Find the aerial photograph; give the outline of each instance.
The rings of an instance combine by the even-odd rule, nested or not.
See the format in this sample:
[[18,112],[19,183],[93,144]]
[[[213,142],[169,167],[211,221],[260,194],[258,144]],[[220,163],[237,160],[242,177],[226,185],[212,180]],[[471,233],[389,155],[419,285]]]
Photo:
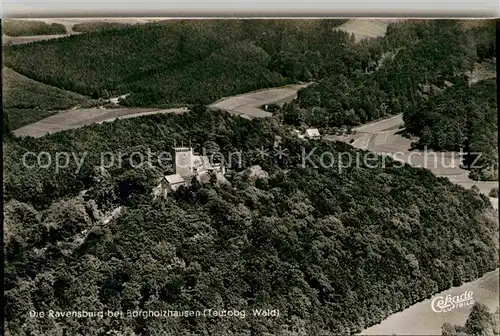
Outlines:
[[499,19],[325,18],[179,18],[153,17],[87,18],[2,19],[3,209],[4,312],[2,336],[317,336],[379,335],[500,336],[498,130],[496,34],[500,31]]

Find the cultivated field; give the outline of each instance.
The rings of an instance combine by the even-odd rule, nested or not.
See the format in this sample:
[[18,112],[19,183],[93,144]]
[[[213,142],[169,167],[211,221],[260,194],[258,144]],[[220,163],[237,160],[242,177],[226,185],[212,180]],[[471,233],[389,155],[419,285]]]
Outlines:
[[75,109],[58,113],[35,123],[19,128],[12,133],[17,136],[24,136],[41,137],[48,134],[59,132],[64,130],[73,129],[96,123],[108,122],[116,120],[118,118],[128,118],[154,114],[169,113],[181,113],[187,110],[182,108],[157,110],[159,109],[136,108],[106,109],[102,108],[93,108],[89,109]]
[[63,110],[79,106],[84,107],[97,106],[98,101],[82,95],[47,85],[26,77],[5,66],[2,71],[3,79],[3,97],[2,97],[4,112],[7,115],[10,129],[15,129],[20,127],[37,121],[55,113],[59,110]]
[[64,34],[62,35],[47,35],[27,36],[23,36],[15,37],[5,36],[5,34],[2,38],[2,43],[5,44],[15,45],[19,44],[23,44],[53,39],[66,37],[71,35],[69,34]]
[[[47,134],[81,127],[95,123],[99,123],[112,121],[118,118],[129,118],[147,115],[163,113],[182,113],[186,111],[186,108],[159,109],[143,108],[121,108],[115,109],[93,108],[91,109],[75,109],[61,112],[32,124],[19,128],[12,133],[17,136],[24,136],[41,137]],[[272,114],[259,108],[262,104],[276,103],[280,103],[293,100],[296,96],[298,90],[309,84],[300,84],[279,88],[267,89],[235,96],[224,98],[210,105],[209,108],[216,110],[218,109],[223,110],[250,118],[271,116]]]
[[435,295],[431,298],[418,303],[408,308],[401,312],[394,314],[379,324],[364,330],[360,335],[441,335],[441,326],[446,322],[458,325],[464,325],[472,306],[467,306],[455,309],[448,312],[438,313],[434,312],[431,308],[432,299],[441,296],[451,295],[454,296],[463,294],[466,291],[472,291],[474,301],[483,303],[489,308],[491,312],[495,312],[499,304],[499,270],[497,269],[476,280],[463,285],[459,287],[454,287],[445,291]]
[[298,84],[280,88],[266,89],[221,99],[213,104],[209,105],[210,108],[223,110],[235,114],[247,116],[251,118],[258,117],[270,117],[272,114],[261,109],[260,106],[265,104],[276,103],[280,104],[295,99],[297,95],[297,91],[302,88],[307,86],[309,84]]

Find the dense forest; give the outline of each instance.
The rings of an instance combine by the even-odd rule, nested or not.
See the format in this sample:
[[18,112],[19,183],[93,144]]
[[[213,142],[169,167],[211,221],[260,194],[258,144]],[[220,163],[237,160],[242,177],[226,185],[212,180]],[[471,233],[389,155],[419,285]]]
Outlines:
[[480,303],[475,303],[464,326],[459,326],[446,323],[442,326],[442,336],[491,336],[500,334],[500,308],[495,313],[491,313],[486,306]]
[[326,133],[344,126],[351,127],[392,115],[403,113],[407,134],[420,137],[415,147],[437,150],[458,151],[462,148],[467,154],[467,166],[475,161],[478,152],[483,154],[471,169],[470,177],[477,180],[498,180],[498,163],[497,90],[495,77],[472,84],[473,70],[481,63],[489,64],[496,55],[494,21],[466,30],[462,21],[446,20],[424,20],[389,25],[386,37],[366,42],[365,50],[372,50],[371,54],[382,54],[378,62],[369,63],[366,68],[348,75],[342,72],[330,76],[299,91],[297,99],[276,112],[284,122],[296,126],[303,125],[324,128]]
[[[362,162],[340,170],[340,162],[322,167],[325,152],[337,159],[341,153],[355,156],[367,153],[340,142],[298,139],[292,132],[298,126],[334,127],[351,126],[402,112],[410,133],[422,137],[417,145],[452,150],[459,146],[488,153],[484,160],[495,161],[492,145],[497,133],[492,79],[469,85],[467,73],[496,54],[492,24],[469,27],[456,20],[413,20],[389,25],[386,37],[355,43],[352,35],[333,29],[346,20],[178,20],[127,27],[114,27],[59,39],[5,47],[5,63],[14,70],[3,69],[11,84],[4,99],[6,125],[19,125],[55,109],[95,103],[98,99],[131,92],[120,104],[135,106],[169,106],[193,104],[191,112],[124,119],[53,134],[38,138],[4,138],[4,187],[5,321],[11,335],[350,335],[381,321],[385,317],[443,290],[477,278],[498,267],[498,217],[487,196],[463,188],[424,169],[409,167],[387,157],[376,156],[377,168]],[[215,178],[204,184],[195,181],[165,199],[152,199],[151,192],[158,178],[174,171],[158,162],[160,152],[170,151],[174,145],[189,143],[199,152],[206,146],[223,154],[241,152],[241,161],[231,163],[224,183]],[[316,82],[299,92],[297,100],[276,109],[277,118],[250,120],[219,111],[208,111],[204,105],[224,96],[299,81]],[[247,310],[247,317],[129,318],[30,318],[29,311],[55,311],[202,310]],[[445,325],[446,335],[475,334],[494,327],[483,307],[476,305],[465,327]],[[279,309],[280,318],[252,315],[252,309]],[[115,164],[103,165],[103,153],[113,153]],[[136,165],[139,156],[152,158],[151,165]],[[276,145],[287,149],[286,155],[275,155]],[[311,153],[308,163],[304,165],[304,153]],[[115,217],[108,217],[115,209],[122,209]],[[459,122],[448,124],[458,114]]]
[[127,23],[113,22],[101,21],[97,21],[95,22],[84,22],[73,25],[72,29],[76,32],[86,33],[91,32],[103,30],[113,29],[126,28],[131,26],[131,25]]
[[128,28],[106,30],[28,45],[16,45],[5,48],[5,64],[22,74],[39,81],[82,94],[105,98],[113,95],[131,93],[121,104],[133,106],[167,106],[196,103],[207,103],[222,97],[245,92],[250,90],[300,81],[309,81],[335,73],[352,72],[380,56],[360,51],[365,49],[354,45],[354,37],[345,32],[333,29],[346,20],[169,20],[169,21],[138,25]]
[[2,99],[4,120],[6,120],[6,130],[14,130],[24,125],[35,122],[54,113],[59,110],[76,107],[76,106],[85,107],[96,105],[102,102],[87,97],[38,82],[19,74],[11,69],[5,67],[2,69],[3,89]]
[[367,40],[354,44],[354,36],[334,29],[346,20],[171,20],[162,22],[131,26],[102,22],[102,26],[111,29],[28,45],[9,46],[5,50],[5,63],[20,73],[39,81],[96,98],[106,98],[120,94],[132,93],[120,102],[124,105],[170,107],[188,104],[208,104],[222,97],[271,86],[278,86],[298,81],[317,82],[301,91],[295,103],[278,112],[285,115],[285,122],[321,127],[352,126],[392,114],[412,114],[429,96],[463,80],[463,74],[469,74],[477,62],[485,62],[496,55],[494,20],[486,20],[470,27],[466,21],[448,20],[410,20],[389,24],[386,36]]
[[18,36],[48,35],[66,34],[67,32],[65,26],[61,24],[55,23],[48,24],[42,21],[18,20],[2,20],[2,34],[13,37]]
[[[404,166],[386,157],[376,156],[380,168],[369,168],[363,164],[340,170],[334,166],[304,165],[302,154],[316,148],[309,160],[318,164],[322,153],[363,153],[342,142],[304,141],[291,136],[291,128],[279,124],[273,119],[249,120],[224,113],[209,112],[200,106],[192,112],[180,115],[159,115],[117,121],[59,133],[40,138],[9,139],[5,144],[5,287],[7,327],[12,335],[61,334],[194,335],[348,335],[379,322],[388,315],[452,286],[476,278],[498,266],[498,219],[486,196],[462,188],[425,170]],[[242,150],[241,168],[234,163],[225,183],[190,184],[165,200],[152,200],[150,194],[155,178],[168,172],[156,165],[132,168],[129,163],[133,152],[164,151],[178,143],[190,141],[198,148],[208,140],[216,144],[222,154]],[[211,309],[248,310],[246,319],[204,317],[182,318],[29,318],[29,311],[177,310],[175,311]],[[23,153],[56,152],[89,153],[79,171],[75,163],[57,172],[50,168],[27,168],[22,163]],[[278,134],[289,155],[262,157],[257,148],[272,148]],[[121,153],[124,164],[99,169],[101,152]],[[125,208],[119,216],[104,225],[99,214],[120,205]],[[279,309],[280,318],[252,316],[251,309]],[[260,173],[247,169],[255,165],[263,167]],[[27,165],[34,164],[33,158],[28,158]]]
[[414,110],[408,111],[404,116],[406,131],[419,137],[416,147],[421,148],[428,148],[436,150],[458,151],[462,150],[467,153],[471,153],[466,159],[466,164],[483,167],[485,169],[472,169],[472,176],[482,180],[498,180],[498,127],[497,90],[496,77],[470,85],[464,80],[453,87],[445,90],[422,103]]
[[[300,123],[320,127],[349,125],[353,126],[383,117],[387,115],[402,113],[406,116],[411,114],[434,93],[442,91],[447,85],[463,82],[464,73],[473,70],[475,62],[488,60],[496,55],[495,42],[495,28],[493,19],[486,27],[482,26],[472,29],[464,29],[461,21],[449,20],[419,20],[389,25],[386,37],[366,42],[363,50],[374,55],[382,55],[377,61],[366,64],[361,70],[349,75],[344,72],[338,72],[300,91],[296,102],[284,108],[285,119],[295,124]],[[489,102],[496,98],[496,91],[490,91]]]

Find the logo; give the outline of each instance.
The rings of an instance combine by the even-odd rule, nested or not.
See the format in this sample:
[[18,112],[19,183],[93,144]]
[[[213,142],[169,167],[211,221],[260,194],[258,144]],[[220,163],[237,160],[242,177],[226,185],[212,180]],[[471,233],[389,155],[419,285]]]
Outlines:
[[456,308],[460,308],[465,306],[469,306],[474,304],[473,293],[472,291],[466,291],[459,296],[455,296],[447,295],[446,297],[440,296],[433,299],[431,303],[431,307],[434,312],[441,313],[450,311]]

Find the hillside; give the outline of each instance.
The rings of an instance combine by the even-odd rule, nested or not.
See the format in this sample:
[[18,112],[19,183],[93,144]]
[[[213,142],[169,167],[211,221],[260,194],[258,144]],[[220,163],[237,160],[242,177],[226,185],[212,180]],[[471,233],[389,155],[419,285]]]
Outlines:
[[299,91],[297,99],[275,113],[286,123],[304,127],[321,127],[325,133],[335,134],[345,128],[349,129],[355,126],[392,115],[403,114],[408,134],[421,138],[415,147],[422,149],[426,148],[439,151],[453,151],[482,152],[483,156],[476,167],[471,169],[471,178],[478,180],[498,180],[497,168],[497,100],[496,78],[476,82],[481,78],[495,77],[491,61],[496,55],[494,20],[464,29],[462,21],[421,20],[390,24],[385,38],[359,43],[365,48],[381,48],[384,52],[378,61],[367,65],[366,71],[359,71],[351,75],[337,74],[325,78]]
[[47,35],[66,34],[67,31],[63,24],[55,23],[48,24],[40,21],[22,20],[2,20],[2,34],[13,37],[22,36]]
[[[353,147],[357,141],[383,145],[390,134],[367,134],[349,144],[338,141],[300,139],[294,131],[317,126],[323,135],[393,115],[404,118],[412,135],[419,134],[422,144],[447,149],[462,145],[488,152],[493,163],[492,139],[497,136],[493,79],[474,82],[464,75],[497,54],[490,23],[467,25],[455,20],[414,20],[386,24],[386,35],[356,42],[353,34],[337,30],[346,20],[171,20],[164,22],[100,30],[28,45],[6,46],[7,114],[17,125],[55,110],[96,103],[100,99],[130,93],[119,100],[120,105],[158,107],[192,104],[179,114],[155,114],[100,123],[116,110],[89,109],[94,124],[39,137],[4,137],[4,184],[5,323],[10,335],[234,335],[327,336],[356,334],[393,314],[443,291],[481,277],[499,266],[499,219],[487,196],[472,188],[464,188],[423,169]],[[202,182],[194,179],[163,199],[151,197],[161,177],[174,173],[168,154],[187,143],[196,151],[222,155],[228,173]],[[215,109],[247,106],[254,108],[268,102],[257,95],[274,96],[263,91],[250,98],[235,97],[208,105],[219,98],[265,87],[298,82],[315,82],[299,91],[296,100],[277,106],[264,118],[246,119]],[[95,318],[66,317],[44,318],[30,316],[30,312],[103,313]],[[148,315],[158,311],[180,314],[191,311],[206,314],[210,315],[174,317]],[[263,309],[280,316],[259,316],[251,312]],[[239,316],[215,316],[209,312],[237,312]],[[110,317],[108,311],[123,312],[124,316]],[[280,92],[287,101],[292,95],[285,90]],[[384,132],[388,127],[378,125],[374,128]],[[153,109],[136,109],[147,114]]]
[[90,98],[82,95],[67,91],[32,80],[8,68],[4,67],[2,71],[3,81],[3,96],[2,96],[4,112],[8,119],[8,125],[11,130],[16,129],[24,125],[32,123],[50,115],[59,110],[83,105],[90,106],[97,103]]
[[[307,81],[338,71],[353,71],[361,60],[368,62],[372,55],[361,55],[352,50],[349,34],[332,30],[344,20],[171,20],[163,22],[138,25],[127,28],[113,29],[26,45],[15,45],[5,48],[5,64],[27,77],[61,88],[96,98],[131,93],[125,103],[132,106],[170,106],[216,99],[254,89],[285,84],[297,81]],[[206,91],[207,97],[200,97],[199,91]]]
[[[364,44],[366,50],[382,48],[385,56],[376,62],[366,65],[366,71],[347,76],[343,74],[334,74],[300,91],[296,103],[302,110],[298,112],[298,120],[318,127],[339,127],[343,125],[353,126],[389,115],[401,113],[411,113],[428,98],[432,91],[440,91],[450,84],[463,82],[463,75],[470,72],[478,61],[484,61],[496,55],[494,44],[494,27],[489,26],[487,32],[474,30],[463,30],[460,21],[425,20],[405,22],[389,25],[386,38]],[[491,89],[489,99],[493,99],[497,96]],[[447,92],[454,92],[456,88],[452,87]],[[311,112],[316,108],[317,113]]]
[[[380,321],[390,313],[404,308],[434,293],[477,277],[498,267],[498,251],[494,237],[498,227],[498,219],[492,211],[487,198],[459,187],[422,169],[395,166],[387,157],[385,167],[369,168],[363,165],[348,168],[303,166],[301,152],[316,149],[310,160],[319,163],[321,153],[330,152],[335,158],[341,153],[362,154],[346,144],[319,141],[307,143],[290,136],[290,129],[269,120],[251,120],[199,110],[181,115],[165,115],[124,120],[51,135],[40,139],[12,139],[5,148],[6,231],[10,233],[6,248],[6,319],[11,333],[16,334],[22,329],[51,335],[59,332],[93,334],[98,331],[173,334],[253,333],[326,335],[349,334]],[[164,172],[158,164],[134,169],[126,163],[99,171],[100,152],[120,153],[127,163],[130,153],[168,150],[175,139],[177,143],[215,141],[223,154],[242,149],[242,166],[227,176],[231,185],[195,184],[164,201],[151,201],[150,191],[154,178]],[[66,319],[25,319],[28,310],[183,310],[202,310],[206,308],[249,311],[247,318],[182,318],[178,319],[148,318],[100,319],[98,325],[91,319],[78,319],[71,323]],[[50,169],[28,169],[21,164],[21,152],[90,152],[76,175],[74,163],[54,174]],[[261,157],[255,148],[271,148],[275,134],[282,137],[281,145],[290,151],[286,157]],[[97,221],[96,208],[109,209],[120,204],[126,207],[122,215],[105,225]],[[251,316],[251,309],[279,309],[278,319]],[[257,164],[267,172],[258,178],[240,171]],[[85,196],[76,196],[82,189],[89,189]]]
[[[498,165],[497,90],[496,77],[473,84],[469,86],[465,81],[461,84],[437,94],[414,110],[407,112],[404,116],[407,132],[420,137],[415,146],[422,149],[427,148],[436,150],[461,151],[474,153],[467,157],[467,163],[486,167],[482,169],[474,169],[474,175],[481,180],[498,180],[497,169]],[[482,153],[479,160],[475,162],[478,153]]]

